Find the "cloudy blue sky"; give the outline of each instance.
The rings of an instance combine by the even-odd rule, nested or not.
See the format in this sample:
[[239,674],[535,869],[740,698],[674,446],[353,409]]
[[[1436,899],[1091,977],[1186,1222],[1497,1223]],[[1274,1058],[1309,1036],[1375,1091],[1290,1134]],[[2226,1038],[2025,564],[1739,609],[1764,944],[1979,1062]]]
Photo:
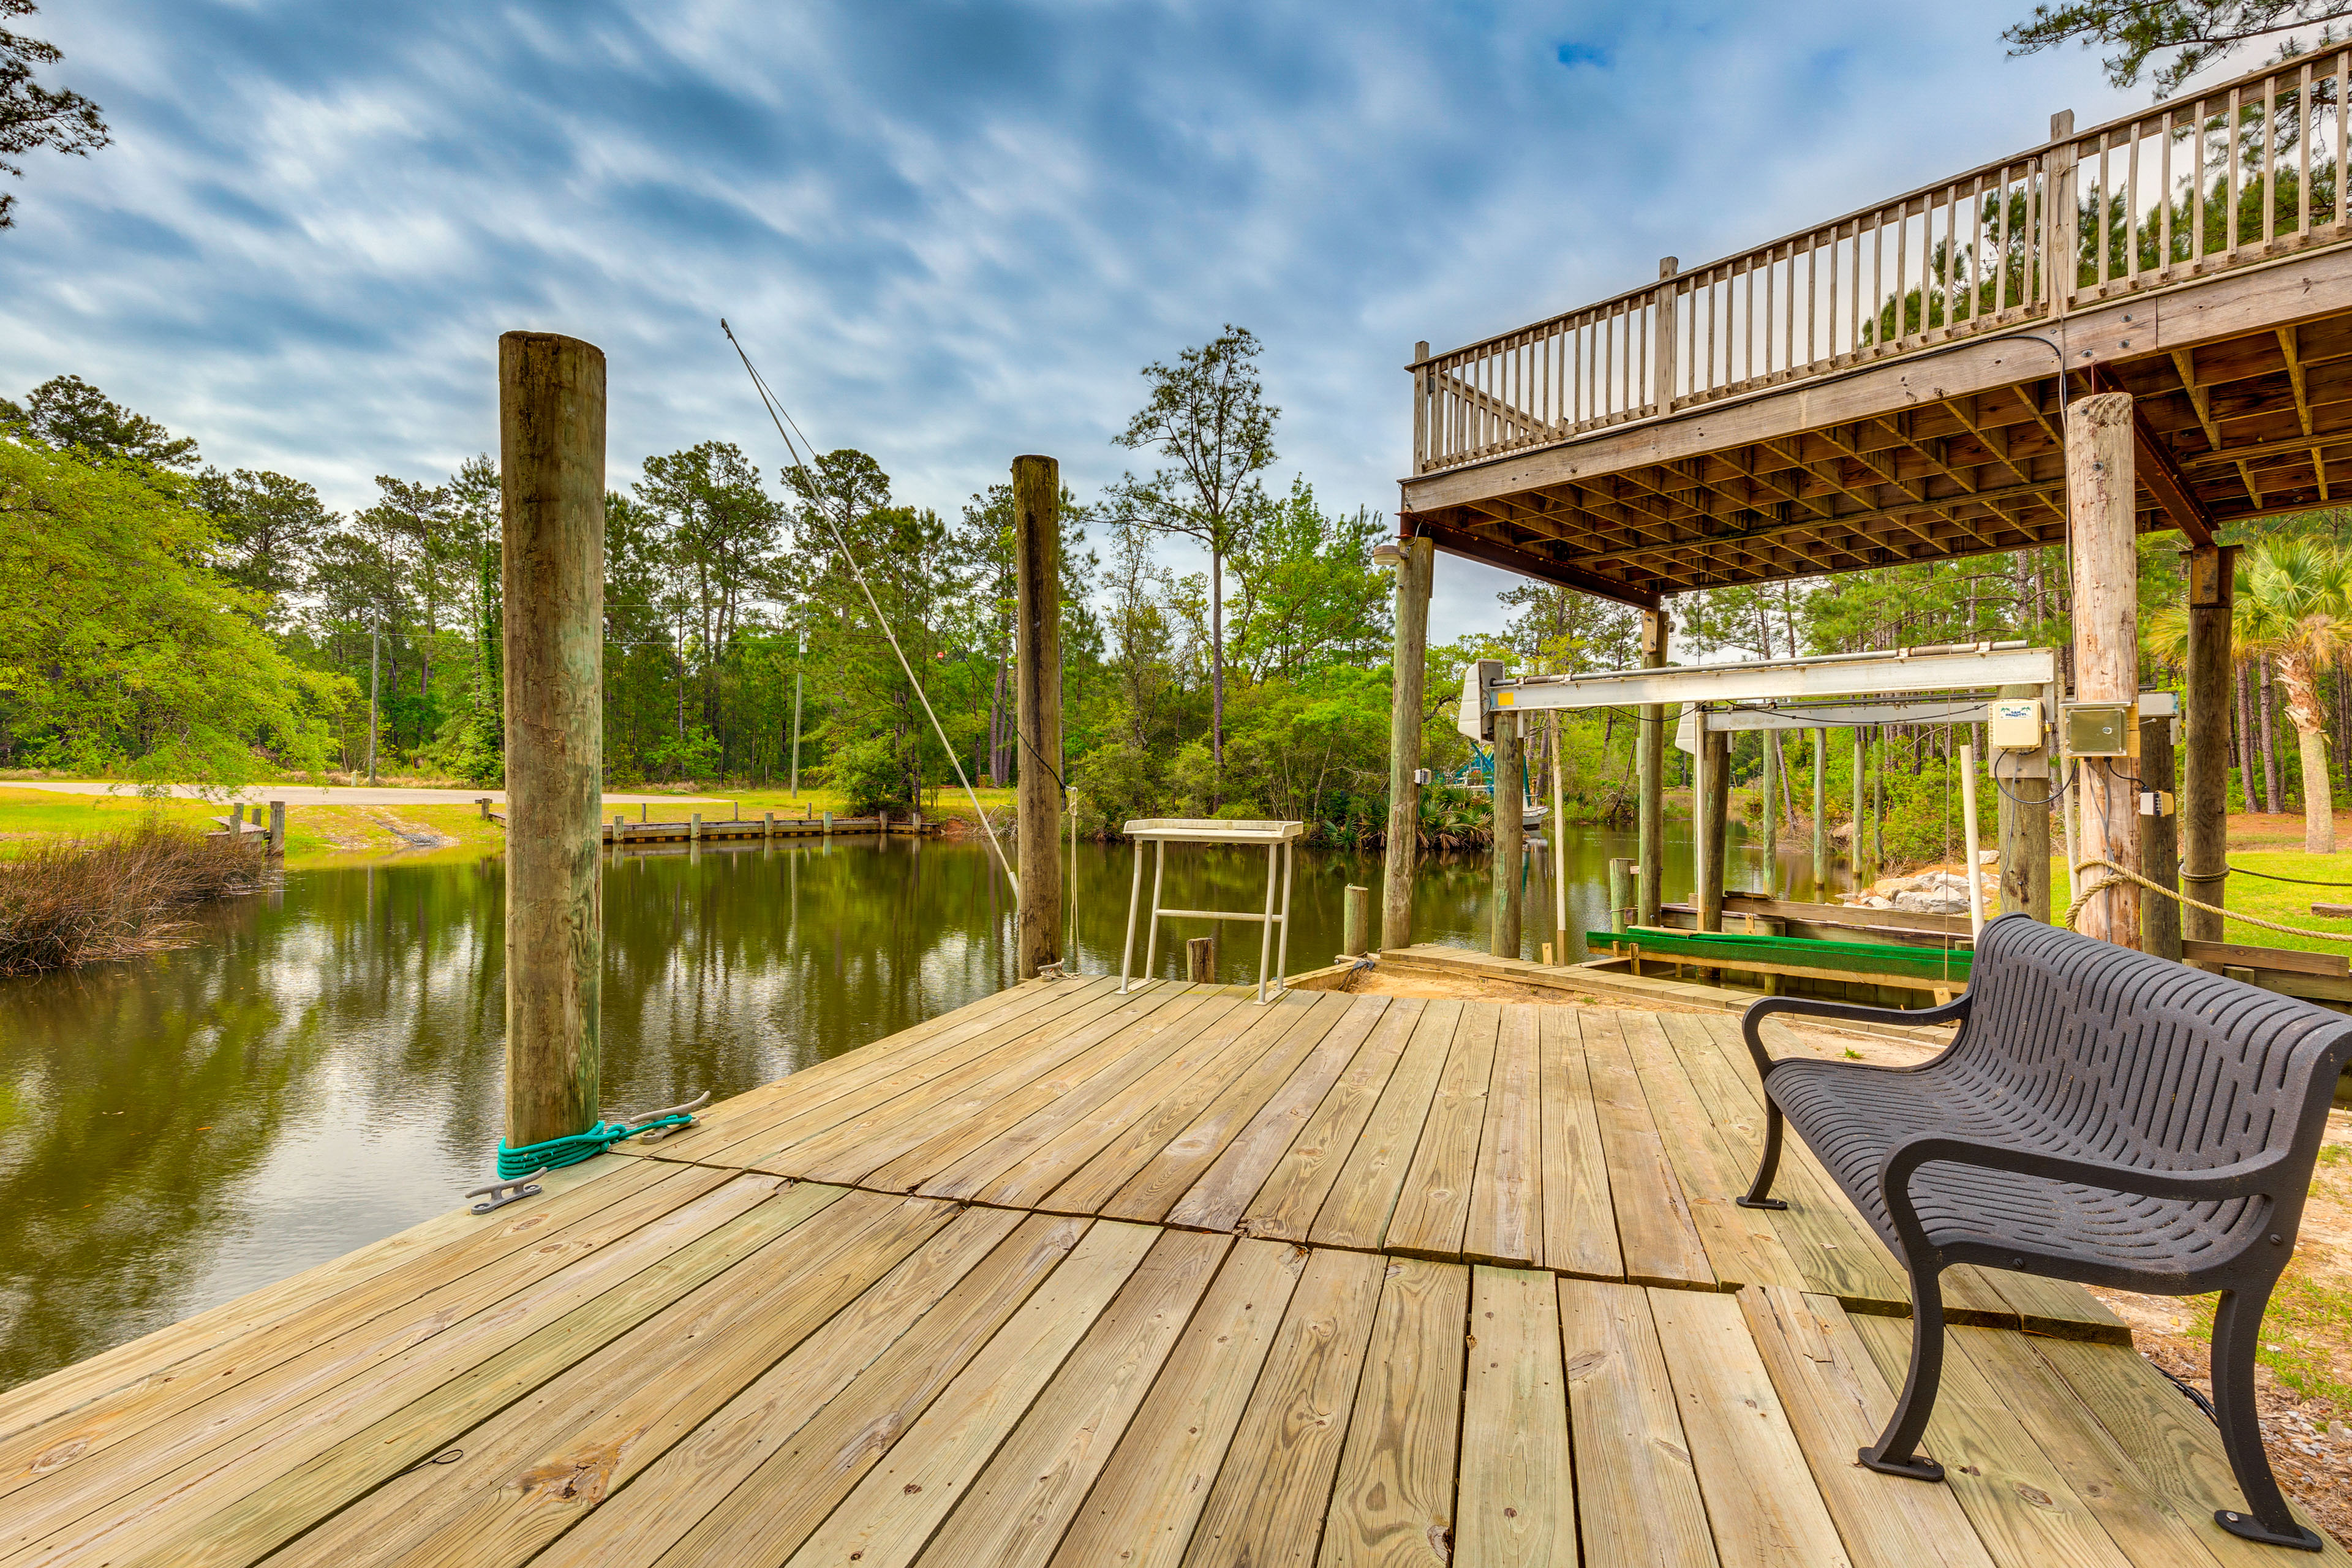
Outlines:
[[[1109,442],[1139,399],[1138,368],[1239,322],[1261,336],[1282,461],[1332,503],[1392,511],[1409,431],[1405,360],[1417,338],[1445,348],[1652,279],[1662,253],[1698,262],[2039,141],[2056,108],[2090,121],[2126,106],[2085,53],[2004,59],[1998,26],[2028,7],[1862,3],[1177,5],[310,4],[74,0],[24,25],[68,51],[60,79],[102,103],[117,143],[87,161],[34,158],[14,231],[0,232],[0,394],[69,371],[200,442],[209,461],[306,477],[339,509],[365,503],[376,473],[434,479],[495,441],[495,339],[508,328],[558,330],[600,343],[610,359],[612,479],[625,484],[643,456],[719,437],[780,461],[717,322],[728,316],[815,441],[874,452],[905,500],[952,510],[1023,451],[1052,452],[1083,496],[1132,460]],[[1502,574],[1450,560],[1440,566],[1439,637],[1493,625]]]

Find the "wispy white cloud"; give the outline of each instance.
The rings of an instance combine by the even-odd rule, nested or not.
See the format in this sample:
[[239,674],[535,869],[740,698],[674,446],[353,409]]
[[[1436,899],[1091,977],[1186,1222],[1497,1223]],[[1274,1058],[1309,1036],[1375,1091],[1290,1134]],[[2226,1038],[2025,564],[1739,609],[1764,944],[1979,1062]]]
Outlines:
[[[908,499],[950,509],[1024,451],[1054,451],[1082,492],[1114,479],[1130,457],[1108,444],[1138,397],[1137,368],[1237,321],[1262,336],[1282,456],[1330,501],[1392,508],[1409,433],[1402,364],[1414,340],[1456,343],[1637,285],[1666,252],[1696,263],[2031,142],[2062,106],[2092,117],[2120,105],[2086,55],[2003,59],[1995,13],[1868,5],[1342,5],[540,4],[349,6],[103,0],[34,19],[68,55],[61,76],[104,104],[118,143],[89,160],[35,162],[15,231],[0,236],[0,392],[71,371],[201,441],[213,461],[301,474],[346,508],[367,499],[374,473],[428,478],[495,444],[495,337],[513,326],[563,330],[601,343],[611,358],[614,482],[645,455],[720,436],[775,461],[716,322],[726,313],[818,440],[873,450]],[[1449,560],[1440,570],[1439,636],[1492,625],[1501,574]]]

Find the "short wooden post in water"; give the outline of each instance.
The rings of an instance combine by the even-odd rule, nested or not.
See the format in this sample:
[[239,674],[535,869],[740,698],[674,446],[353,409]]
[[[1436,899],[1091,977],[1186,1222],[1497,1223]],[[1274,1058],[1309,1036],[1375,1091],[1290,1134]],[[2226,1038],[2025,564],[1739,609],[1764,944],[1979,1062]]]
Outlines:
[[616,848],[621,846],[625,838],[625,819],[624,815],[616,812],[613,820],[612,830],[612,842]]
[[[1664,804],[1667,710],[1664,704],[1644,704],[1638,709],[1636,755],[1639,781],[1637,820],[1637,852],[1636,924],[1654,925],[1660,923],[1664,860]],[[1660,668],[1665,665],[1670,623],[1663,610],[1643,610],[1639,648],[1643,668]]]
[[823,815],[822,823],[822,833],[829,837],[834,831],[834,814],[828,809]]
[[1389,809],[1383,851],[1381,943],[1383,949],[1401,949],[1411,944],[1412,886],[1417,860],[1418,807],[1422,713],[1425,680],[1427,624],[1435,547],[1427,538],[1403,538],[1398,543],[1402,558],[1394,569],[1395,591]]
[[775,814],[772,811],[763,814],[761,837],[763,840],[772,839],[775,836]]
[[[2183,695],[2184,721],[2180,795],[2181,883],[2186,896],[2217,907],[2226,907],[2226,827],[2235,546],[2193,549],[2188,561],[2188,647]],[[2220,915],[2183,907],[2181,931],[2186,940],[2221,942],[2226,925]]]
[[268,848],[270,855],[282,857],[285,853],[286,833],[286,803],[280,799],[268,802],[269,813]]
[[[1634,903],[1634,862],[1629,858],[1613,858],[1608,863],[1608,887],[1610,909],[1610,930],[1622,932],[1629,929]],[[1564,946],[1561,962],[1566,962]]]
[[1059,783],[1053,763],[1062,753],[1058,504],[1060,489],[1058,462],[1050,457],[1030,455],[1014,458],[1012,468],[1016,603],[1015,695],[1019,753],[1016,764],[1016,843],[1020,895],[1017,925],[1018,977],[1026,981],[1061,959],[1063,892],[1056,829],[1060,814]]
[[1217,961],[1217,939],[1213,934],[1188,940],[1186,943],[1186,980],[1197,984],[1214,984]]
[[699,843],[701,837],[701,815],[698,812],[690,815],[688,839],[690,843]]
[[484,820],[488,820],[491,815],[490,808],[492,803],[490,797],[477,797],[476,801],[479,816]]
[[506,857],[506,1144],[512,1149],[580,1132],[598,1120],[602,927],[597,824],[601,803],[602,671],[604,563],[605,362],[600,349],[551,332],[508,332],[499,341],[505,749],[510,831]]
[[[1998,844],[2000,865],[1999,913],[2024,913],[2047,924],[2052,914],[2050,865],[2052,820],[2056,780],[2052,776],[2047,745],[2032,752],[1995,752],[1990,762],[1998,794]],[[2044,689],[2032,684],[2001,687],[2000,696],[2005,699],[2042,699]]]
[[1521,784],[1523,752],[1520,715],[1514,710],[1496,713],[1493,724],[1492,906],[1490,922],[1490,953],[1515,960],[1520,957],[1523,919],[1524,810]]
[[[2141,785],[2142,814],[2139,822],[2144,873],[2154,883],[2178,890],[2178,826],[2173,720],[2168,717],[2142,717],[2139,726],[2140,756],[2136,773]],[[2182,956],[2183,907],[2174,900],[2142,890],[2142,951],[2179,962]]]
[[1368,887],[1350,884],[1343,888],[1342,929],[1342,952],[1349,956],[1360,956],[1367,952],[1366,942],[1370,928],[1370,890]]
[[[2067,410],[2065,453],[2073,569],[2075,687],[2077,701],[2130,703],[2137,693],[2137,573],[2132,400],[2127,394],[2109,393],[2076,399]],[[2140,871],[2138,789],[2131,759],[2085,758],[2079,762],[2082,863],[2103,859],[2134,872]],[[2102,877],[2114,881],[2088,900],[2075,923],[2084,933],[2131,948],[2139,942],[2140,890],[2104,871],[2070,868],[2075,892]]]

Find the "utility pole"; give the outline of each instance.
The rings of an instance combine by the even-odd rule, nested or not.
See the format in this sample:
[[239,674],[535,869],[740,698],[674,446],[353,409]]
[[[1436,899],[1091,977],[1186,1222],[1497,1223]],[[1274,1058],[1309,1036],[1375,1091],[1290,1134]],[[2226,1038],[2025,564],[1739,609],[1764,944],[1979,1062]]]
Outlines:
[[368,744],[368,780],[372,786],[377,782],[378,686],[380,675],[380,608],[372,613],[371,628],[372,645],[371,666],[370,731]]
[[806,634],[804,627],[799,631],[795,674],[790,789],[791,798],[798,798],[798,781],[802,724],[803,686],[806,647]]

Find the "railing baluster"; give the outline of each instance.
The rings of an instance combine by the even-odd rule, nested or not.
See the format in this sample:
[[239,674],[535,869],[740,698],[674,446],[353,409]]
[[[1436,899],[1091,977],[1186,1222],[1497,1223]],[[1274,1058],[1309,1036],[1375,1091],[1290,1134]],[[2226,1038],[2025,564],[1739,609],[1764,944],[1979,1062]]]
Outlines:
[[2352,89],[2352,49],[2339,53],[2335,76],[2335,114],[2336,174],[2334,195],[2334,220],[2340,231],[2347,208],[2347,149],[2352,147],[2352,139],[2347,136],[2347,108],[2352,98],[2347,89]]
[[2174,195],[2171,152],[2174,141],[2172,111],[2168,109],[2162,117],[2159,148],[2159,224],[2158,280],[2168,283],[2172,277],[2174,265],[2172,230]]
[[2274,243],[2276,209],[2275,175],[2276,75],[2273,74],[2264,79],[2263,120],[2262,130],[2263,171],[2262,174],[2263,229],[2263,250],[2266,254]]
[[2305,63],[2300,69],[2297,95],[2299,167],[2297,174],[2297,216],[2296,237],[2300,239],[2308,237],[2310,226],[2310,203],[2311,142],[2315,119],[2311,109],[2313,74],[2310,63]]
[[2234,260],[2240,243],[2241,169],[2240,145],[2242,138],[2241,89],[2233,87],[2229,95],[2228,118],[2229,125],[2226,149],[2228,184],[2227,240],[2224,257]]

